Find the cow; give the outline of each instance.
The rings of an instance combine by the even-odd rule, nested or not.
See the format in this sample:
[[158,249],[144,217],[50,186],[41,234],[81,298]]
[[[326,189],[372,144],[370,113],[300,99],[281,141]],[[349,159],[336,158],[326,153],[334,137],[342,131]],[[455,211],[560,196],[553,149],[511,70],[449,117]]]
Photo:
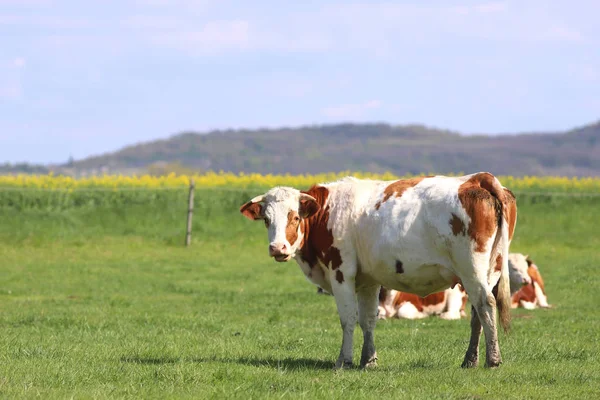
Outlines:
[[486,367],[498,367],[502,362],[498,343],[496,313],[498,308],[500,323],[506,331],[510,325],[510,294],[508,264],[509,247],[516,223],[517,211],[515,198],[491,173],[481,172],[459,177],[435,176],[409,178],[395,181],[365,180],[349,177],[333,182],[318,184],[305,191],[290,187],[275,187],[243,204],[239,211],[250,220],[262,220],[267,228],[269,255],[280,263],[295,259],[307,279],[334,296],[342,328],[342,344],[335,368],[351,367],[353,359],[353,333],[358,319],[364,338],[360,363],[361,368],[375,366],[378,360],[373,334],[377,319],[379,286],[416,294],[423,297],[460,283],[465,289],[472,303],[471,336],[462,366],[468,368],[478,366],[480,337],[483,328],[486,342]]
[[[420,297],[416,295],[382,287],[379,294],[379,300],[378,315],[379,319],[383,319],[395,317],[407,319],[419,319],[438,314],[443,319],[459,319],[466,316],[465,307],[468,297],[462,286],[458,285],[453,288],[449,288],[442,292],[434,293],[424,297]],[[512,299],[512,308],[522,307],[528,309],[533,309],[537,307],[551,307],[547,302],[543,281],[538,268],[527,256],[520,253],[509,253],[509,276]]]
[[528,255],[524,255],[519,253],[511,253],[509,256],[509,265],[510,269],[521,270],[525,270],[528,277],[523,285],[519,286],[518,290],[514,291],[511,283],[512,300],[511,308],[517,308],[521,307],[526,309],[545,308],[552,308],[548,302],[545,290],[545,286],[540,272],[536,264],[530,259]]
[[526,256],[520,253],[509,253],[509,277],[510,281],[511,295],[513,295],[517,292],[523,287],[527,285],[531,284],[531,278],[528,272],[528,264],[526,260]]
[[419,319],[434,315],[438,315],[442,319],[452,320],[459,319],[466,316],[465,309],[467,298],[466,293],[460,284],[440,292],[435,293],[422,297],[408,293],[382,287],[379,296],[379,302],[378,315],[379,319],[383,319],[394,317],[409,319]]

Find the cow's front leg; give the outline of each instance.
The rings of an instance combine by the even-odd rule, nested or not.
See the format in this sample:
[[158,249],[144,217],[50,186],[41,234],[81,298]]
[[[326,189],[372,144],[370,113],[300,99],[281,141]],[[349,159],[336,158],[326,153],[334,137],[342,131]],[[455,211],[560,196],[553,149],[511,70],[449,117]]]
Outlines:
[[367,368],[377,366],[377,354],[374,343],[374,330],[376,325],[377,317],[379,285],[375,285],[369,287],[361,288],[357,291],[358,297],[358,311],[359,323],[363,332],[363,336],[364,340],[362,350],[360,365],[361,368]]
[[354,276],[345,276],[341,269],[331,270],[331,278],[332,290],[336,303],[343,333],[342,343],[339,357],[335,365],[335,369],[350,367],[352,366],[353,358],[353,334],[357,321],[357,304],[355,290],[355,281]]

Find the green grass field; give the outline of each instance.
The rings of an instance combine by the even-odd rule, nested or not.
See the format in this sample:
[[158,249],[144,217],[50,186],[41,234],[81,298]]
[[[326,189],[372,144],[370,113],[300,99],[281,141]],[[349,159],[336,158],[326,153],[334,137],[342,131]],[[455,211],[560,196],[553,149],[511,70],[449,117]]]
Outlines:
[[[264,225],[245,220],[237,211],[241,203],[258,192],[221,193],[209,192],[197,193],[193,247],[184,248],[185,192],[156,195],[150,202],[141,199],[124,208],[81,204],[71,208],[36,206],[18,207],[5,201],[0,208],[0,253],[2,260],[0,287],[0,396],[4,398],[300,398],[575,398],[600,398],[600,295],[600,198],[519,197],[518,229],[511,250],[530,254],[542,271],[553,310],[514,311],[512,335],[499,334],[504,363],[499,369],[463,370],[459,367],[469,340],[469,320],[445,321],[435,318],[417,321],[391,320],[377,323],[376,340],[380,360],[378,369],[332,371],[342,337],[333,297],[317,295],[294,262],[278,264],[268,258]],[[355,364],[360,356],[361,332],[356,328]]]

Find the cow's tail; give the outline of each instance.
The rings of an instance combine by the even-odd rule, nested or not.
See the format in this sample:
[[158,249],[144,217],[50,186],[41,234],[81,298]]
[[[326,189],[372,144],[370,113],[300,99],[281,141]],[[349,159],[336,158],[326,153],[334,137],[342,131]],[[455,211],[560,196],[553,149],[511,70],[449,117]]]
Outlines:
[[510,200],[508,197],[510,192],[506,192],[498,180],[494,178],[491,187],[485,188],[496,198],[497,224],[498,227],[493,246],[491,256],[490,265],[495,266],[498,261],[497,257],[500,255],[502,264],[500,274],[500,278],[494,293],[499,316],[500,324],[506,333],[510,332],[511,313],[511,298],[508,261],[510,240],[509,233],[510,226],[508,222],[510,218],[509,213],[512,211],[508,204]]

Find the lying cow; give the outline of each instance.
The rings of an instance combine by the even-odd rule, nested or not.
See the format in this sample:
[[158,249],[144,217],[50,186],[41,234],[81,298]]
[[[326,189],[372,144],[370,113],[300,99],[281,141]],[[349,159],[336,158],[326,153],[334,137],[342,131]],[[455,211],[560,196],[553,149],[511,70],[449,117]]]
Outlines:
[[511,270],[519,271],[519,275],[523,275],[523,269],[527,277],[522,285],[518,287],[518,290],[513,290],[512,282],[511,280],[512,303],[512,308],[516,308],[521,307],[527,309],[534,309],[538,307],[543,308],[548,308],[552,307],[548,303],[543,279],[537,265],[526,255],[518,253],[511,253],[509,256],[509,266]]
[[[465,316],[465,306],[468,296],[459,284],[442,292],[435,293],[422,297],[412,294],[389,289],[382,287],[379,296],[378,318],[383,319],[394,317],[409,319],[419,319],[438,314],[442,319],[459,319]],[[518,253],[509,253],[509,273],[512,298],[512,308],[521,307],[532,309],[538,307],[549,307],[545,295],[543,281],[537,268],[528,257]]]
[[409,293],[389,289],[382,287],[379,296],[379,308],[378,317],[381,319],[395,317],[407,319],[419,319],[434,315],[438,315],[442,319],[452,320],[459,319],[466,316],[465,307],[467,299],[467,295],[463,288],[459,285],[455,285],[454,287],[422,297]]
[[[416,294],[423,297],[460,283],[466,290],[472,303],[471,338],[462,367],[477,366],[480,335],[483,327],[486,341],[486,366],[495,367],[501,363],[496,324],[496,309],[498,305],[501,326],[507,331],[510,321],[510,295],[508,261],[509,248],[516,222],[516,203],[513,195],[490,173],[478,173],[460,177],[422,177],[393,181],[360,180],[351,177],[330,183],[317,185],[303,192],[290,187],[276,187],[242,205],[239,211],[251,220],[263,220],[268,230],[270,256],[280,263],[294,258],[309,280],[334,295],[343,332],[340,354],[335,364],[336,369],[353,364],[353,333],[358,319],[364,338],[360,366],[365,367],[375,365],[377,358],[373,337],[378,308],[378,293],[381,286]],[[498,290],[492,290],[498,282]]]

